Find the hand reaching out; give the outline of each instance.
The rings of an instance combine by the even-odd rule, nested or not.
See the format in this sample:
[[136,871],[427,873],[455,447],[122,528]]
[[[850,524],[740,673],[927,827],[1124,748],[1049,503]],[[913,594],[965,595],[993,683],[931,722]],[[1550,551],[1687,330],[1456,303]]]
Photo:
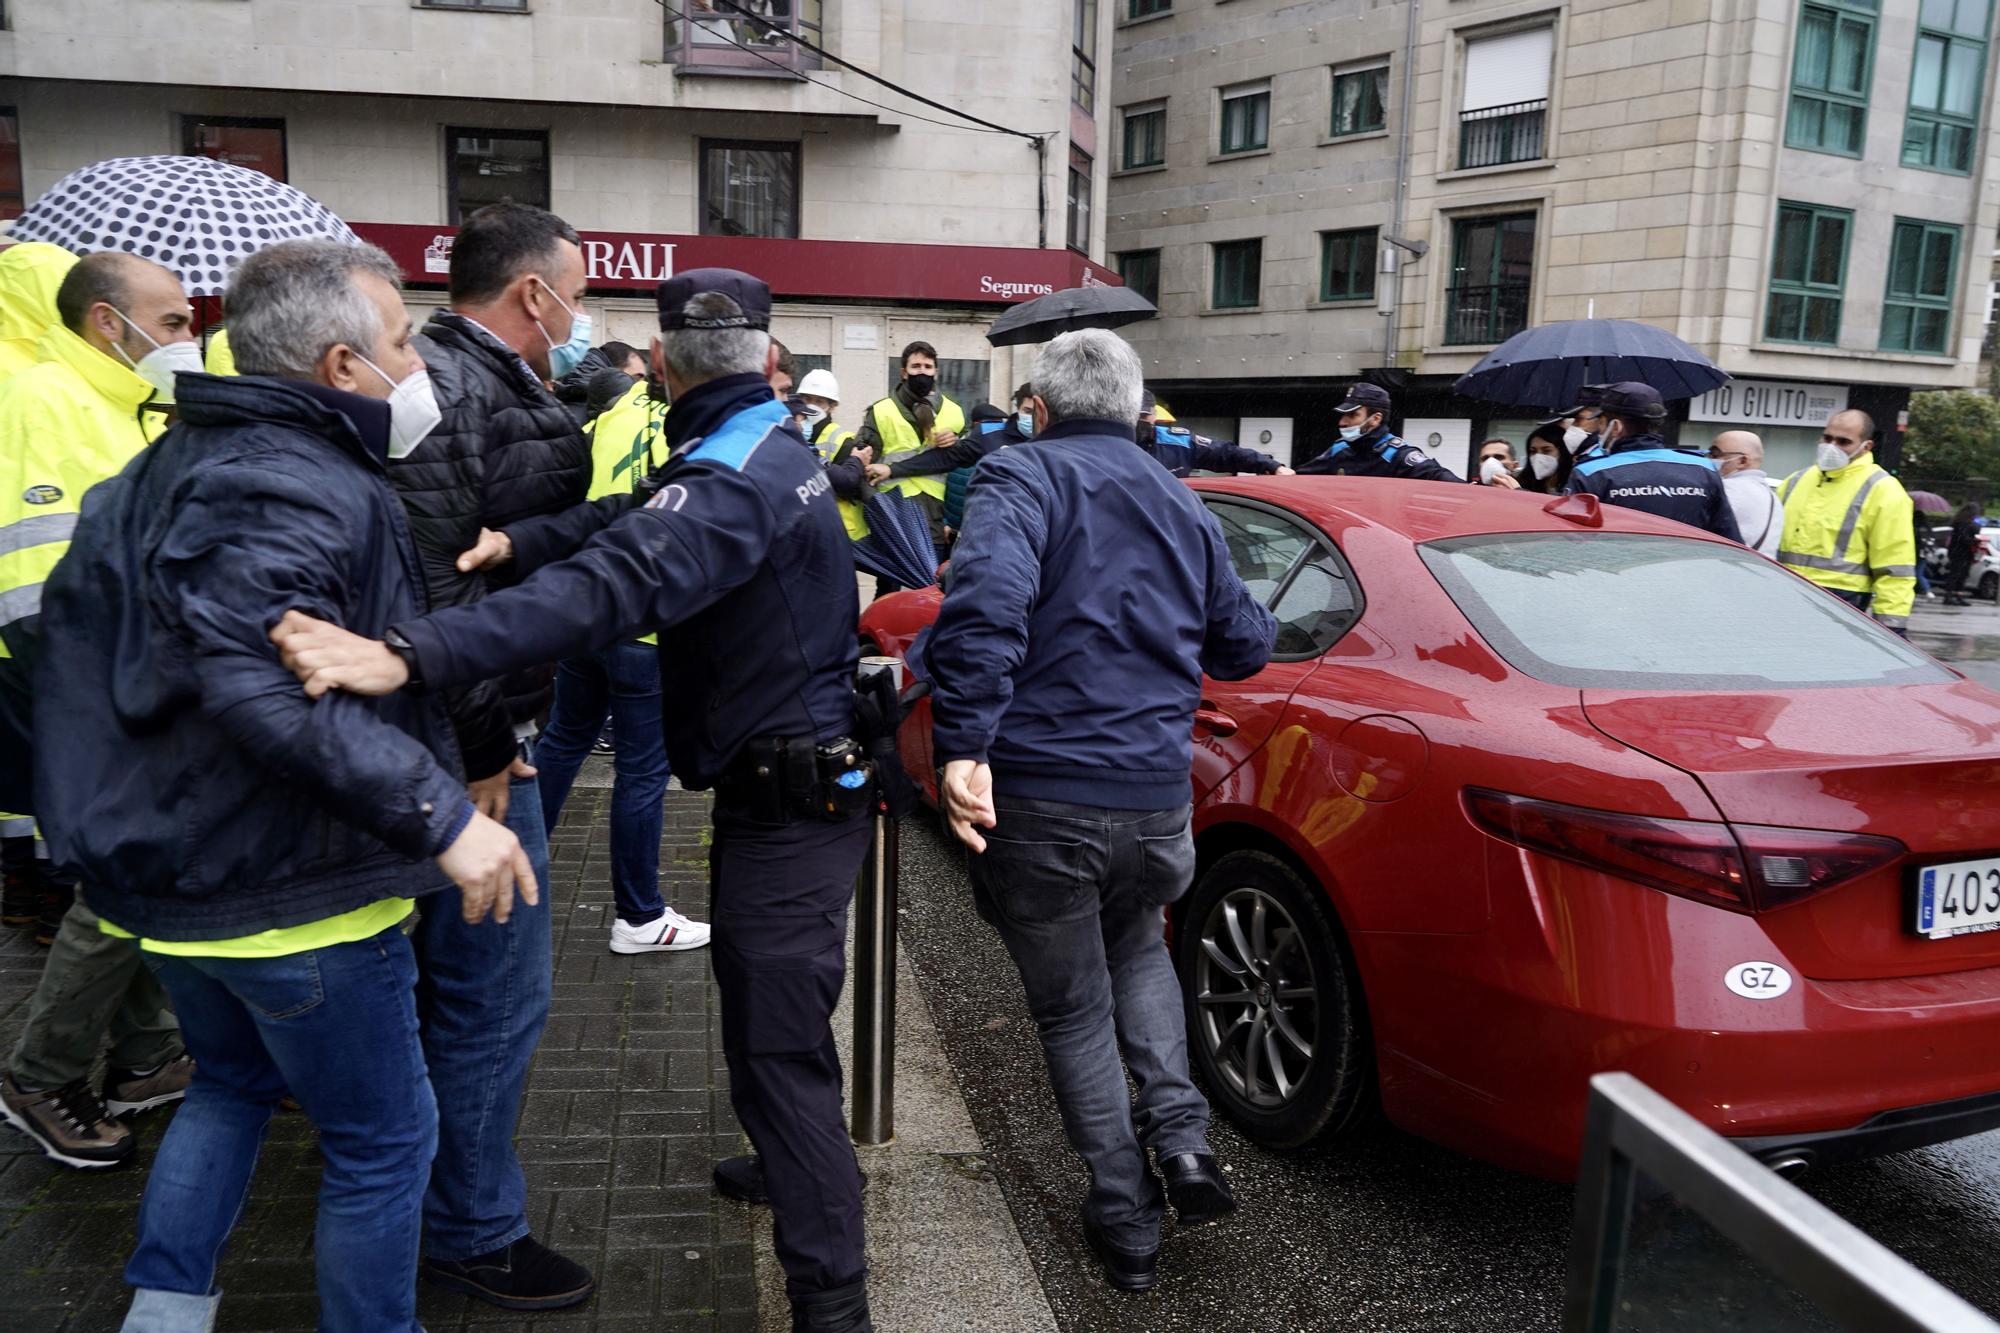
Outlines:
[[269,638],[278,647],[284,666],[299,677],[309,698],[319,698],[332,688],[366,695],[384,695],[402,687],[409,678],[408,665],[382,642],[359,635],[292,609],[270,632]]
[[865,472],[866,479],[869,484],[878,486],[890,480],[891,474],[888,465],[876,463],[868,465]]

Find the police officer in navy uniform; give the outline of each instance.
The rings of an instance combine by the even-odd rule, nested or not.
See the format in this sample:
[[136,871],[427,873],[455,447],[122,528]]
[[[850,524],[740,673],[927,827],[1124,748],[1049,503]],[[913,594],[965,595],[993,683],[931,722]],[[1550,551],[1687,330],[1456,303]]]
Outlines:
[[1293,475],[1293,470],[1260,451],[1197,434],[1179,424],[1157,421],[1158,405],[1153,389],[1143,390],[1135,440],[1176,477],[1185,477],[1195,470],[1231,474],[1270,475]]
[[829,1021],[843,984],[847,908],[869,839],[873,793],[864,747],[854,739],[857,615],[851,547],[820,460],[801,444],[771,389],[770,291],[761,280],[726,269],[679,274],[658,287],[661,331],[650,352],[675,404],[664,425],[671,457],[654,476],[650,499],[614,496],[482,537],[466,564],[514,563],[526,579],[484,600],[395,625],[379,643],[292,612],[272,635],[312,695],[333,687],[378,694],[400,687],[433,689],[573,656],[659,629],[666,750],[685,787],[716,790],[711,868],[713,947],[733,1105],[759,1155],[719,1166],[717,1185],[742,1197],[769,1196],[796,1331],[872,1333],[866,1294],[859,1168],[843,1121],[841,1075]]
[[1387,430],[1386,417],[1392,406],[1388,393],[1377,385],[1361,383],[1352,385],[1338,408],[1341,439],[1320,455],[1296,469],[1301,475],[1332,475],[1386,477],[1459,483],[1462,479],[1417,448]]
[[1675,520],[1739,542],[1741,535],[1716,462],[1695,450],[1669,447],[1658,430],[1666,415],[1661,394],[1642,382],[1623,382],[1603,386],[1600,394],[1602,453],[1576,465],[1567,487],[1568,494],[1589,493],[1601,501]]

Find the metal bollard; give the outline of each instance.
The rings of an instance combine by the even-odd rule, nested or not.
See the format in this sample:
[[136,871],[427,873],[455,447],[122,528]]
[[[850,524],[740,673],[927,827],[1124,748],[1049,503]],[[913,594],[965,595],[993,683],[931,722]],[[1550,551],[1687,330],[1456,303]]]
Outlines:
[[[897,959],[898,822],[880,808],[873,817],[873,834],[856,894],[856,928],[851,1138],[858,1144],[880,1146],[894,1139],[894,1080]],[[860,675],[888,670],[900,690],[903,663],[896,658],[870,657],[861,660]]]

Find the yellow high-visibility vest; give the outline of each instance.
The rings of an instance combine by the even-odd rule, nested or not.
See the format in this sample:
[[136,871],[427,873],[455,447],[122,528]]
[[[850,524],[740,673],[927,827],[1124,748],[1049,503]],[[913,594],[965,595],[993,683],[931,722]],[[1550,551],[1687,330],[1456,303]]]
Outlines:
[[[888,463],[898,456],[919,451],[929,446],[929,442],[919,437],[913,424],[906,418],[893,396],[878,401],[871,410],[877,434],[883,443],[883,454],[875,462]],[[892,489],[906,495],[923,494],[942,502],[945,492],[944,475],[930,475],[896,478],[884,484],[883,489]],[[957,403],[942,394],[935,415],[934,430],[963,434],[966,428],[964,412]]]
[[1911,498],[1899,482],[1866,455],[1830,474],[1814,466],[1791,476],[1781,488],[1786,521],[1777,559],[1820,586],[1839,591],[1872,594],[1871,614],[1881,623],[1896,628],[1906,627],[1913,608],[1917,556]]
[[25,242],[0,250],[0,383],[4,383],[40,360],[40,339],[47,329],[59,322],[55,302],[56,291],[78,257],[57,245],[41,242]]
[[0,387],[0,657],[10,656],[4,637],[6,627],[39,613],[44,582],[68,548],[85,492],[113,475],[165,428],[161,415],[141,410],[154,394],[153,386],[122,364],[57,323],[41,338],[41,360]]
[[[583,428],[592,450],[593,473],[587,497],[590,501],[613,494],[632,494],[638,482],[666,460],[667,447],[664,437],[664,421],[670,406],[652,399],[643,378]],[[639,637],[640,643],[657,644],[657,633]]]
[[[840,426],[830,418],[820,423],[812,443],[824,463],[831,463],[855,437],[855,433]],[[838,509],[850,540],[858,541],[868,535],[869,530],[860,502],[838,498]]]

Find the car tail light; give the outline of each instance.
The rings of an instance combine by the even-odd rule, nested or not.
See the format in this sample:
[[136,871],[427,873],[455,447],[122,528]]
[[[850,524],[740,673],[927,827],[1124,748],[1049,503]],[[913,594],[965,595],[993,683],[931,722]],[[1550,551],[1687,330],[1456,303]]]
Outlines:
[[1907,853],[1901,842],[1873,836],[1660,818],[1583,808],[1468,787],[1463,799],[1473,823],[1507,842],[1673,894],[1739,912],[1772,911],[1829,890],[1894,862]]
[[1745,825],[1732,826],[1745,855],[1757,910],[1764,911],[1785,907],[1901,861],[1908,849],[1897,840],[1869,835]]

